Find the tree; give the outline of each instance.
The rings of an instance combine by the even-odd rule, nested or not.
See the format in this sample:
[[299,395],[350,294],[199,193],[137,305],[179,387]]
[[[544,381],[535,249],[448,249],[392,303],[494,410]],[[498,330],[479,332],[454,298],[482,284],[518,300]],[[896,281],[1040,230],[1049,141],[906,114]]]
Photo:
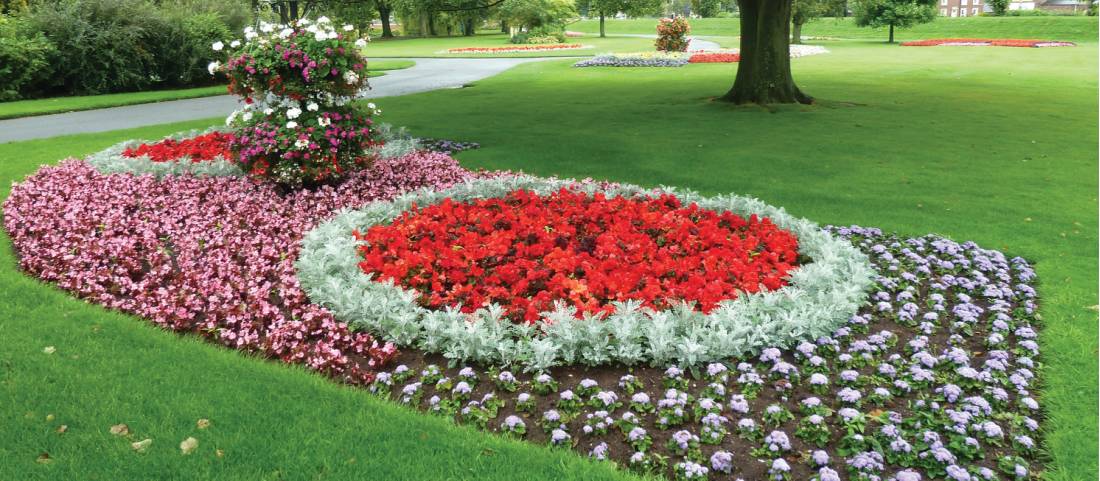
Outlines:
[[836,0],[793,0],[792,5],[792,25],[791,44],[801,44],[801,33],[803,25],[812,19],[824,16],[831,12],[835,11],[839,2]]
[[691,0],[691,8],[693,13],[704,18],[711,18],[717,16],[721,8],[721,0]]
[[511,25],[530,30],[540,28],[563,28],[566,23],[577,16],[573,0],[504,0],[500,5],[500,16]]
[[790,68],[790,40],[792,0],[738,0],[740,15],[740,59],[733,87],[720,99],[737,104],[812,103],[812,98],[800,91],[793,81]]
[[1009,6],[1010,0],[987,0],[987,4],[991,6],[994,16],[1004,16]]
[[914,25],[933,21],[936,17],[935,0],[859,0],[852,2],[856,25],[875,28],[889,26],[889,36],[888,43],[894,43],[894,28],[908,28]]
[[578,10],[588,15],[599,15],[600,37],[606,37],[605,30],[605,17],[613,16],[620,12],[632,17],[636,17],[659,14],[662,7],[662,0],[577,0],[576,5]]

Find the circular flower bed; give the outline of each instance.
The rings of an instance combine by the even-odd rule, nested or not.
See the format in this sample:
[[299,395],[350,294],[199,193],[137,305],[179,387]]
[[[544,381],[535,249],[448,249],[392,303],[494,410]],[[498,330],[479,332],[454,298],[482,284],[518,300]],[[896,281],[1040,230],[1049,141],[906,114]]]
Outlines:
[[1041,366],[1035,327],[1038,321],[1034,272],[1026,260],[937,236],[905,238],[855,226],[829,230],[870,257],[877,274],[870,302],[834,332],[786,349],[764,348],[758,356],[729,358],[694,369],[563,366],[531,375],[493,368],[447,364],[446,358],[405,350],[368,388],[395,401],[464,424],[618,463],[623,468],[680,479],[917,481],[922,480],[1017,481],[1042,478],[1039,454],[1041,408],[1034,392]]
[[233,134],[219,129],[212,129],[204,131],[192,131],[171,135],[156,142],[150,143],[138,140],[124,141],[87,157],[87,162],[102,174],[121,173],[150,174],[159,177],[175,175],[201,175],[217,177],[244,175],[228,148]]
[[723,300],[736,298],[740,292],[753,293],[786,285],[786,275],[797,264],[797,238],[764,219],[751,216],[747,220],[728,211],[720,213],[682,205],[678,198],[668,194],[642,199],[610,198],[563,189],[543,197],[522,189],[499,198],[443,203],[410,210],[388,225],[375,225],[357,238],[366,243],[359,250],[364,259],[359,266],[376,281],[392,281],[417,292],[421,304],[431,308],[455,306],[468,313],[496,302],[513,321],[535,321],[562,300],[576,309],[578,315],[615,312],[612,303],[639,299],[643,308],[663,309],[686,300],[708,314]]
[[1018,47],[1040,48],[1047,47],[1063,47],[1076,46],[1071,42],[1039,40],[1013,39],[991,39],[969,38],[946,38],[944,39],[932,39],[915,41],[903,42],[901,46],[985,46]]
[[454,308],[435,310],[420,305],[418,293],[387,282],[376,282],[360,268],[359,245],[353,233],[391,222],[413,207],[438,204],[447,199],[457,202],[502,197],[517,190],[528,190],[544,196],[565,188],[575,192],[640,199],[663,193],[628,185],[606,185],[520,176],[470,181],[442,191],[417,191],[386,202],[377,202],[340,215],[306,235],[297,267],[301,284],[313,301],[330,309],[339,319],[404,346],[413,346],[458,359],[519,364],[532,369],[577,362],[592,365],[611,363],[692,364],[755,352],[766,345],[788,346],[829,333],[855,313],[871,283],[871,270],[865,256],[848,244],[821,231],[816,225],[753,199],[737,196],[703,197],[691,192],[664,191],[703,209],[740,215],[765,217],[797,237],[799,253],[814,260],[789,271],[787,287],[721,300],[708,315],[682,304],[667,310],[650,309],[637,300],[613,301],[614,312],[602,316],[584,315],[574,307],[560,303],[549,312],[541,312],[537,323],[517,324],[504,321],[506,309],[494,302],[469,314]]
[[740,53],[698,53],[692,55],[689,59],[689,63],[735,63],[740,61]]

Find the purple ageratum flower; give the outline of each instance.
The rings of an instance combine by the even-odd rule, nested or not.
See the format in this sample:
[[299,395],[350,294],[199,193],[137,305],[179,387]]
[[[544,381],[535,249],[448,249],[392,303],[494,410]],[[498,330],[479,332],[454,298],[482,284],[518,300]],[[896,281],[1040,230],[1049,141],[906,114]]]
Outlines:
[[513,415],[508,415],[505,419],[501,427],[509,431],[515,431],[525,429],[526,426],[524,421],[520,417]]
[[816,386],[826,386],[829,382],[828,377],[821,373],[813,373],[809,379],[810,384]]
[[720,363],[711,363],[707,365],[706,370],[708,376],[714,377],[724,373],[728,371],[727,365]]
[[526,403],[531,400],[531,395],[528,393],[524,392],[519,394],[516,399],[517,403]]
[[476,373],[473,368],[469,367],[464,367],[459,371],[458,376],[470,379],[476,378]]
[[883,456],[875,451],[867,451],[858,453],[846,461],[850,468],[865,473],[875,473],[880,472],[884,469]]
[[670,378],[678,378],[683,375],[683,371],[675,366],[673,366],[666,369],[665,373],[665,377]]
[[634,394],[631,398],[631,402],[636,404],[643,405],[650,405],[650,397],[644,392],[639,392]]
[[561,429],[554,429],[551,433],[550,441],[552,445],[559,446],[566,444],[571,440],[571,436],[565,431]]
[[897,473],[893,479],[895,481],[922,481],[922,476],[917,472],[907,469]]
[[734,412],[741,413],[743,414],[748,413],[750,408],[747,399],[743,395],[739,394],[734,394],[731,398],[729,405],[730,409]]
[[709,469],[703,465],[695,463],[691,461],[685,461],[677,465],[678,469],[683,472],[683,479],[706,479]]
[[547,374],[544,373],[539,375],[535,378],[536,382],[540,383],[541,384],[547,384],[553,381],[552,377]]
[[772,462],[769,469],[769,474],[773,475],[774,479],[778,480],[782,479],[790,470],[790,466],[784,459],[780,458],[775,458]]
[[584,389],[590,389],[594,388],[598,386],[598,384],[595,380],[589,379],[583,379],[580,383],[580,387]]
[[852,370],[842,370],[839,375],[842,380],[846,382],[856,382],[859,377],[859,372]]
[[812,461],[818,466],[824,466],[828,464],[830,460],[830,458],[827,452],[822,450],[816,450],[812,452],[811,457]]
[[854,420],[860,417],[861,413],[855,409],[849,408],[840,408],[837,412],[842,418],[845,422],[849,422]]
[[633,427],[629,432],[627,436],[630,442],[636,442],[643,439],[647,436],[646,430],[640,427]]
[[516,378],[511,372],[507,371],[503,371],[498,374],[498,381],[505,383],[512,383],[516,382]]
[[801,401],[801,405],[805,408],[812,409],[821,406],[821,401],[819,398],[811,396]]
[[718,450],[710,458],[710,466],[714,471],[729,474],[732,472],[733,466],[733,457],[730,452]]
[[560,399],[566,401],[571,401],[575,399],[575,394],[570,390],[564,390],[566,391],[562,391],[559,395]]
[[749,418],[742,418],[738,423],[738,428],[742,430],[749,431],[754,431],[758,428],[754,420]]
[[618,398],[617,394],[611,391],[600,391],[595,395],[596,399],[600,401],[603,405],[608,407],[613,405],[618,402]]
[[609,448],[606,442],[599,442],[589,453],[589,457],[599,460],[606,460],[608,455]]
[[471,386],[465,381],[461,381],[456,384],[452,390],[452,394],[464,395],[469,394],[472,390]]
[[956,465],[952,464],[946,467],[946,473],[949,479],[956,481],[971,481],[972,477],[966,469]]
[[561,415],[557,410],[551,409],[543,413],[543,419],[548,422],[557,422],[561,420]]
[[762,350],[760,356],[760,361],[764,363],[772,362],[777,361],[781,358],[782,352],[777,348],[773,347],[769,347]]
[[862,394],[857,390],[849,388],[842,388],[838,393],[838,398],[844,402],[852,404],[857,403],[862,399]]
[[765,437],[764,442],[768,450],[774,453],[778,453],[784,451],[788,451],[792,448],[788,436],[782,431],[776,430],[771,432]]
[[821,467],[818,472],[818,476],[820,481],[841,481],[840,478],[839,473],[836,471],[827,467]]

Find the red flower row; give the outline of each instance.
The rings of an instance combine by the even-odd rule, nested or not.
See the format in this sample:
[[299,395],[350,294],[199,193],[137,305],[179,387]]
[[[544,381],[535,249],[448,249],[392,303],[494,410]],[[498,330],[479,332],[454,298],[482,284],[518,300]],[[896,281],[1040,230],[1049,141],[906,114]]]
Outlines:
[[944,39],[932,39],[915,41],[903,42],[901,46],[934,46],[958,44],[964,45],[968,45],[1012,47],[1037,47],[1060,46],[1076,46],[1071,42],[1052,41],[1046,40],[1020,39],[992,39],[970,38],[946,38]]
[[202,162],[212,160],[219,156],[226,159],[233,159],[230,144],[234,138],[233,134],[218,132],[210,133],[180,140],[166,139],[156,143],[144,144],[124,150],[122,156],[134,158],[147,155],[153,162],[168,162],[188,159],[194,162]]
[[732,63],[739,62],[741,56],[737,53],[698,53],[692,55],[689,59],[689,63]]
[[559,300],[578,308],[578,314],[612,312],[612,301],[639,300],[647,307],[662,309],[675,300],[693,301],[702,312],[710,312],[720,301],[736,298],[740,293],[782,288],[790,270],[798,266],[797,237],[766,219],[705,210],[693,204],[686,207],[673,195],[639,199],[586,194],[564,189],[544,197],[521,189],[504,197],[463,202],[449,200],[423,208],[415,207],[387,225],[378,225],[354,236],[362,242],[360,268],[378,281],[389,280],[419,293],[422,305],[432,308],[461,305],[466,313],[494,302],[505,307],[508,318],[532,323]]
[[572,49],[578,49],[584,46],[580,44],[538,44],[534,45],[514,45],[498,47],[472,47],[452,48],[447,50],[448,53],[469,53],[492,52],[534,51]]

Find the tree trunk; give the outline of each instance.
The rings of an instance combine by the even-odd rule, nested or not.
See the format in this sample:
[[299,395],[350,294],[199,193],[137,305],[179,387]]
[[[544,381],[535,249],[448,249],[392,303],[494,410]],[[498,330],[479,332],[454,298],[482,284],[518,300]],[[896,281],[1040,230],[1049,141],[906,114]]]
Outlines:
[[510,33],[509,28],[507,22],[507,21],[502,19],[500,23],[501,23],[501,33]]
[[465,29],[464,34],[466,36],[471,36],[475,35],[475,29],[476,27],[474,18],[469,18],[465,20],[464,25]]
[[434,12],[427,12],[427,20],[428,32],[430,36],[437,36],[437,32],[435,22],[435,17]]
[[606,37],[605,30],[605,16],[603,12],[601,12],[599,16],[599,25],[600,35],[601,39]]
[[299,20],[299,5],[297,0],[291,0],[288,2],[290,7],[290,12],[289,16],[292,21],[296,21]]
[[803,23],[792,22],[792,27],[791,44],[801,44],[801,34]]
[[390,24],[390,19],[391,9],[387,6],[380,3],[378,6],[378,10],[382,25],[382,38],[392,38],[393,35]]
[[894,25],[890,23],[889,28],[889,38],[888,43],[894,43]]
[[720,99],[738,104],[812,103],[812,98],[802,93],[795,84],[791,75],[789,45],[790,40],[791,0],[739,0],[741,33],[740,42],[740,59],[733,87]]

